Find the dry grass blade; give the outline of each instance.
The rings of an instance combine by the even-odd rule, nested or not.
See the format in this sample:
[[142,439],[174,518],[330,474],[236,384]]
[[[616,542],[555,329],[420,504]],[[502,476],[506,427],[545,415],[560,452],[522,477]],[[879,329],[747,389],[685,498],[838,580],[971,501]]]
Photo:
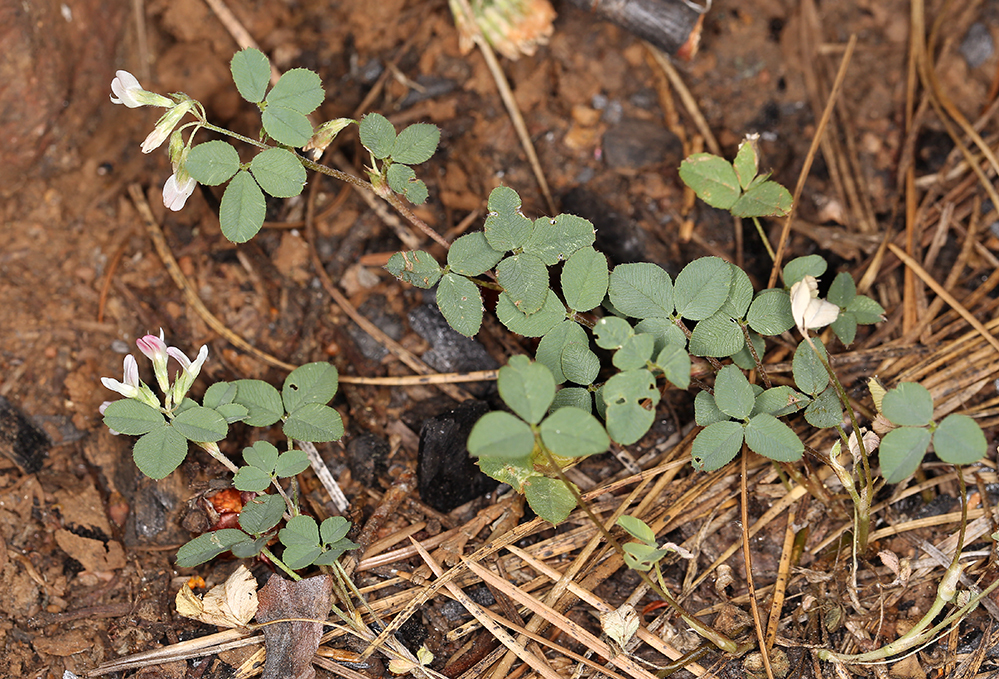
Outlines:
[[559,675],[542,659],[531,653],[506,632],[504,628],[498,624],[477,604],[473,601],[457,586],[450,579],[444,580],[444,571],[420,545],[414,541],[415,546],[426,564],[430,567],[439,580],[443,580],[446,588],[466,609],[474,617],[500,641],[539,674],[547,679],[560,679]]
[[654,676],[626,655],[617,652],[610,646],[571,620],[540,601],[524,593],[487,569],[480,564],[465,559],[464,564],[483,580],[501,591],[574,638],[585,646],[595,651],[632,676],[644,679],[653,679]]
[[981,336],[999,352],[999,339],[992,335],[984,325],[962,305],[941,285],[913,258],[895,244],[889,244],[889,249],[901,260],[927,285],[943,299],[969,323]]
[[89,677],[97,676],[174,661],[207,656],[226,650],[263,642],[263,636],[244,630],[232,629],[150,651],[138,653],[101,664],[85,674]]

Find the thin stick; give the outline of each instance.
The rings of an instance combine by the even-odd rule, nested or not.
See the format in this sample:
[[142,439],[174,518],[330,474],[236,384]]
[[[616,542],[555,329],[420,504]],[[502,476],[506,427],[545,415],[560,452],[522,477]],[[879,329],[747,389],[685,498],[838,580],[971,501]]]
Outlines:
[[741,500],[740,504],[742,531],[742,546],[746,570],[749,599],[759,650],[768,679],[774,679],[773,670],[771,664],[756,593],[752,565],[752,559],[750,546],[748,507],[747,460],[749,453],[747,446],[743,446],[741,458],[741,473],[740,486]]
[[802,192],[821,140],[833,111],[845,78],[847,69],[857,42],[857,38],[855,34],[850,37],[825,108],[816,130],[813,140],[798,178],[793,197],[791,210],[787,216],[782,230],[775,259],[767,287],[771,288],[776,284],[791,228],[791,223]]

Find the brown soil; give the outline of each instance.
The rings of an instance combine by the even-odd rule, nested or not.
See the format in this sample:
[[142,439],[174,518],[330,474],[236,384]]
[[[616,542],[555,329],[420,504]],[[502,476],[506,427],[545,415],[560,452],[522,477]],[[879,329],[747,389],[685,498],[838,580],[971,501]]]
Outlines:
[[[159,191],[171,168],[163,150],[142,156],[138,146],[155,122],[155,112],[112,105],[107,99],[114,70],[129,69],[151,91],[184,91],[206,104],[211,120],[255,136],[254,111],[237,97],[226,66],[237,45],[201,0],[156,0],[147,4],[144,45],[129,14],[101,24],[122,34],[117,60],[58,72],[67,109],[44,109],[48,134],[24,140],[35,160],[17,184],[5,183],[0,261],[0,391],[4,429],[40,427],[53,444],[3,445],[0,460],[0,676],[57,679],[67,669],[80,674],[104,661],[211,631],[175,615],[172,597],[192,573],[175,569],[172,554],[191,534],[183,522],[191,501],[226,475],[205,456],[192,455],[180,471],[160,483],[136,477],[127,438],[108,435],[97,410],[110,397],[99,377],[120,377],[123,353],[135,352],[135,338],[162,328],[169,342],[192,353],[209,344],[208,379],[261,378],[279,384],[285,374],[220,339],[174,285],[128,192],[130,184],[142,186],[174,257],[207,308],[252,345],[291,364],[330,359],[344,375],[372,376],[409,374],[393,356],[381,357],[315,282],[300,199],[270,205],[269,226],[249,245],[235,247],[218,232],[216,196],[197,193],[178,214],[163,209]],[[848,38],[858,38],[833,125],[805,185],[789,255],[821,252],[859,279],[868,269],[886,231],[905,229],[905,204],[898,173],[906,148],[906,87],[910,18],[909,3],[827,0],[816,11],[809,0],[717,0],[707,16],[698,56],[678,67],[708,125],[729,158],[746,132],[760,132],[763,163],[785,185],[794,188]],[[675,170],[698,133],[642,42],[562,2],[551,41],[531,56],[503,63],[560,209],[585,215],[610,235],[607,248],[617,259],[653,259],[674,273],[686,262],[708,253],[744,262],[760,287],[770,270],[757,235],[747,222],[738,251],[731,219],[686,201]],[[442,127],[441,150],[419,170],[432,196],[416,213],[448,238],[497,184],[515,187],[531,216],[545,213],[545,204],[481,54],[462,54],[446,3],[436,0],[386,0],[382,2],[240,3],[234,13],[279,68],[317,69],[329,94],[321,118],[351,116],[377,82],[381,88],[366,110],[383,112],[399,125],[422,120]],[[419,355],[430,347],[404,323],[423,297],[379,268],[400,245],[394,231],[358,195],[327,179],[319,182],[314,244],[329,274],[368,317],[402,320],[400,343]],[[933,216],[919,226],[926,248],[937,234],[941,244],[926,268],[942,282],[957,259],[965,265],[949,287],[961,300],[987,280],[997,253],[994,205],[966,171],[941,184],[931,175],[956,164],[946,132],[932,109],[921,111],[913,147],[917,184]],[[419,406],[432,415],[451,403],[433,388],[343,385],[335,403],[347,426],[346,442],[369,431],[389,441],[392,450],[373,476],[356,479],[341,445],[322,450],[353,504],[351,518],[362,525],[388,487],[415,464]],[[999,8],[987,1],[950,13],[941,30],[937,73],[943,93],[972,121],[990,104],[999,58],[991,51],[977,64],[959,49],[974,21],[999,38]],[[794,592],[823,599],[823,615],[837,612],[882,643],[928,608],[940,568],[887,601],[881,622],[875,597],[861,615],[841,588],[823,583],[842,574],[834,563],[815,558]],[[864,349],[902,337],[936,296],[920,284],[906,292],[899,263],[889,255],[870,291],[890,313],[882,335],[859,343]],[[956,633],[902,666],[903,676],[947,676],[982,643],[995,648],[988,616],[980,610]],[[987,351],[937,382],[941,399],[948,379],[963,391],[961,408],[995,400],[996,354]],[[773,583],[786,533],[782,518],[755,536],[757,588]],[[736,514],[700,538],[699,573],[740,536]],[[703,587],[686,602],[695,611],[746,593],[745,565],[740,555],[729,558],[735,580],[726,592]],[[918,539],[936,543],[957,531],[955,522],[916,530],[917,539],[882,538],[875,547],[916,559]],[[773,473],[751,489],[750,521],[756,521],[785,491]],[[139,671],[142,676],[226,676],[219,666],[177,664]],[[500,364],[521,344],[490,325],[482,342]],[[443,643],[440,612],[421,615],[438,658],[447,659],[461,645]],[[662,423],[632,453],[635,459],[669,440],[676,427],[664,405]],[[609,453],[578,472],[598,483],[622,470]],[[940,337],[941,322],[902,344],[938,342],[971,329],[963,324]],[[432,513],[393,516],[379,538],[421,520],[442,523]],[[837,646],[847,633],[838,623],[814,631],[813,644]],[[862,380],[886,364],[871,361],[845,373],[863,402]],[[849,517],[814,514],[812,537],[839,529]],[[600,594],[617,605],[635,586],[626,573]],[[740,660],[700,659],[722,676],[742,676]],[[819,676],[801,647],[792,650],[794,676]],[[315,512],[329,511],[323,491],[306,474],[305,487]],[[918,497],[884,515],[892,523],[922,511]],[[359,174],[362,160],[353,132],[339,146]],[[670,534],[678,543],[704,530],[707,514]],[[923,490],[923,500],[958,495],[953,481]],[[224,579],[232,563],[197,568],[212,585]],[[989,294],[972,306],[985,323],[995,317]],[[874,560],[861,565],[887,585],[893,577]],[[994,452],[994,417],[987,408],[979,412]],[[725,477],[716,486],[738,497],[737,478]],[[982,677],[999,667],[991,654],[977,667]],[[961,255],[967,229],[977,230],[971,254]],[[685,577],[682,563],[668,574],[679,590]],[[459,524],[485,504],[479,503],[450,518]],[[796,637],[803,624],[795,618],[780,634]],[[995,482],[993,451],[981,485]],[[227,451],[236,454],[245,443],[241,429]],[[981,132],[995,143],[995,118]],[[676,483],[698,481],[688,466]],[[853,165],[836,167],[829,159],[853,157]],[[683,422],[688,401],[673,399]],[[947,471],[928,464],[930,478]],[[67,53],[87,52],[79,41]]]

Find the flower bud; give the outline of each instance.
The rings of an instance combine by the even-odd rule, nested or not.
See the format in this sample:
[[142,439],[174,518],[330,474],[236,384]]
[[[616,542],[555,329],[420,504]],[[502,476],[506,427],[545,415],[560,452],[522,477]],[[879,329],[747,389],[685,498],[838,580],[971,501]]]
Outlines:
[[146,138],[141,145],[141,149],[143,153],[149,153],[162,145],[171,134],[176,126],[193,106],[192,100],[185,100],[175,105],[162,116],[157,123],[154,129]]
[[176,377],[171,393],[174,404],[180,404],[197,377],[208,355],[208,346],[203,344],[196,359],[192,362],[185,354],[175,347],[166,348],[167,353],[181,364],[183,371]]

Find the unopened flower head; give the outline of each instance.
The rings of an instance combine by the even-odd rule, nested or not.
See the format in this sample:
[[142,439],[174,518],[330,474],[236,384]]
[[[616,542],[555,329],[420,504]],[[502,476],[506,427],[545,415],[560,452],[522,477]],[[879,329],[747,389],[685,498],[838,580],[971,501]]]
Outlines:
[[179,405],[197,377],[208,355],[208,346],[203,344],[196,359],[192,362],[185,354],[175,347],[167,347],[168,354],[180,363],[183,370],[176,378],[171,393],[173,402]]
[[807,329],[815,329],[827,326],[838,318],[840,309],[837,305],[818,298],[818,280],[812,276],[806,276],[791,286],[790,296],[792,316],[797,327],[803,336],[807,334]]
[[169,378],[167,370],[167,363],[169,356],[163,336],[162,328],[159,337],[152,335],[146,335],[136,341],[136,343],[141,352],[153,363],[154,373],[160,390],[165,394],[169,391]]
[[193,107],[193,102],[190,100],[184,100],[174,106],[163,115],[157,123],[154,129],[146,138],[142,144],[141,149],[143,153],[149,153],[162,145],[171,134],[176,126],[180,121]]
[[123,70],[118,70],[111,84],[112,93],[111,98],[112,103],[125,105],[130,108],[135,108],[145,106],[154,106],[170,108],[175,106],[175,102],[171,99],[162,95],[144,90],[132,74]]

